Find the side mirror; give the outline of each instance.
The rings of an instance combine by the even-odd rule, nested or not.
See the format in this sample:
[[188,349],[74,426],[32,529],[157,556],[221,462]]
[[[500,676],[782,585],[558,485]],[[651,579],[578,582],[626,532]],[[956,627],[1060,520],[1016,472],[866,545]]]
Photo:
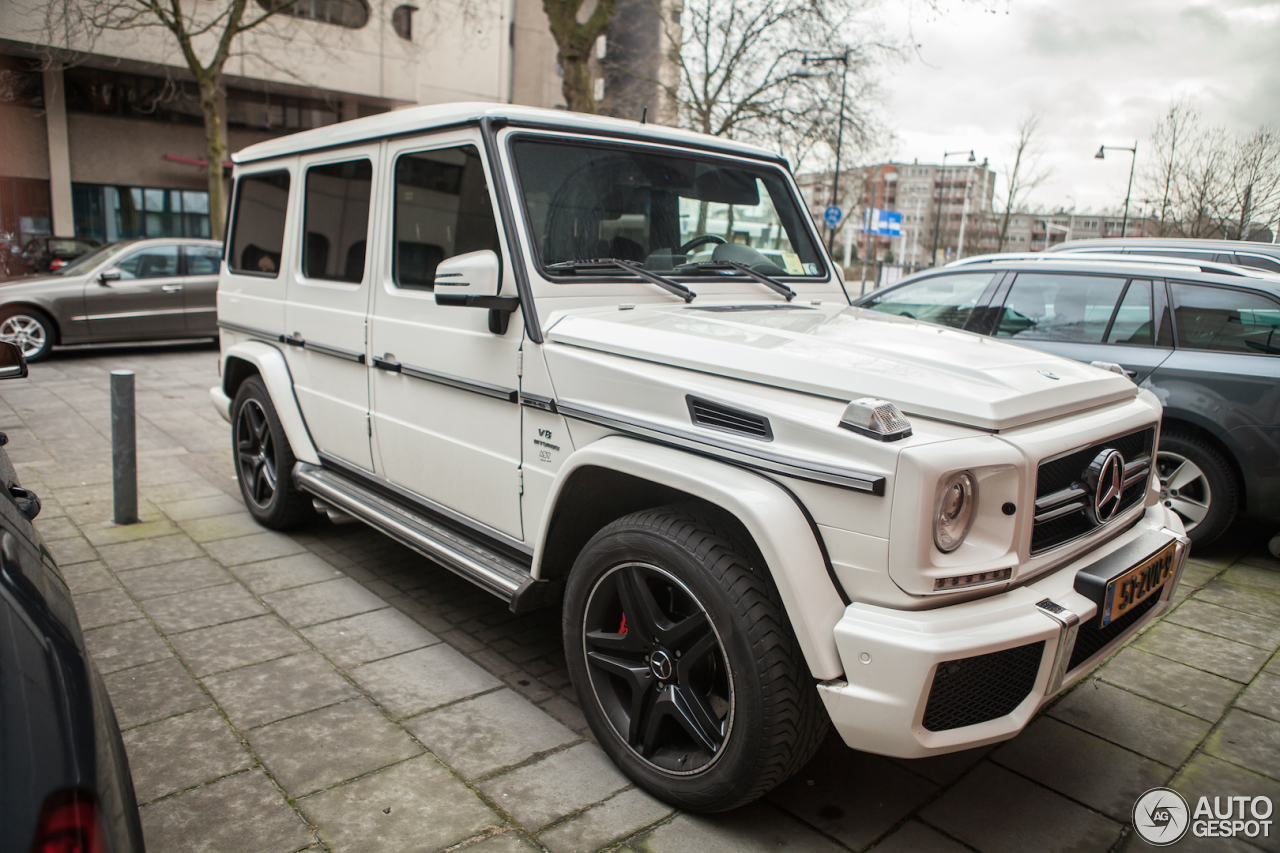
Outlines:
[[14,343],[0,341],[0,379],[24,378],[28,376],[28,368],[26,359],[20,346]]
[[122,276],[121,271],[117,268],[111,268],[101,272],[98,278],[101,285],[108,286],[109,282],[121,280]]
[[453,257],[441,262],[436,269],[434,283],[436,304],[443,306],[467,306],[489,309],[489,331],[500,336],[506,333],[510,316],[520,305],[519,296],[497,296],[500,285],[500,264],[496,253],[490,250],[481,250]]

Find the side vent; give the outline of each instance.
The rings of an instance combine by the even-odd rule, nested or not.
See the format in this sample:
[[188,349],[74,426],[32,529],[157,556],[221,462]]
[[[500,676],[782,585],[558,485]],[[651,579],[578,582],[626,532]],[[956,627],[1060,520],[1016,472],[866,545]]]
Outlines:
[[686,399],[692,422],[696,425],[711,429],[738,434],[765,441],[773,441],[773,435],[769,420],[765,417],[747,412],[695,397],[689,395]]

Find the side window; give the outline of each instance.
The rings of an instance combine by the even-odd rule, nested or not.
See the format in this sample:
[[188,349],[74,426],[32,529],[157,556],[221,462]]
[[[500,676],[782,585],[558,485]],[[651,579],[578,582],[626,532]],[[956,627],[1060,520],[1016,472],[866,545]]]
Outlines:
[[364,278],[372,181],[372,163],[367,158],[309,167],[306,171],[304,214],[303,273],[306,277],[359,284]]
[[995,334],[999,337],[1085,343],[1101,343],[1124,286],[1126,279],[1113,277],[1057,274],[1025,274],[1019,274],[1011,287]]
[[281,171],[244,176],[238,180],[228,262],[230,269],[237,272],[277,277],[279,273],[289,193],[290,177],[287,172]]
[[199,245],[188,245],[184,247],[186,263],[186,276],[209,276],[218,274],[222,250],[218,247]]
[[897,287],[866,303],[866,307],[879,311],[956,328],[963,328],[968,320],[993,277],[991,272],[979,273],[963,273],[935,276]]
[[1264,296],[1226,288],[1178,283],[1172,283],[1171,288],[1179,347],[1183,348],[1227,352],[1280,355],[1280,304]]
[[130,254],[116,265],[121,271],[123,280],[144,279],[176,276],[178,272],[178,245],[165,245],[147,248]]
[[1239,265],[1272,272],[1280,272],[1280,261],[1270,258],[1257,255],[1242,254],[1237,253],[1233,262]]
[[458,147],[403,154],[397,158],[395,170],[394,237],[394,281],[400,287],[433,288],[436,267],[442,260],[469,252],[487,249],[500,253],[497,225],[478,149],[473,144]]
[[1113,320],[1105,342],[1114,344],[1153,345],[1152,327],[1152,282],[1148,280],[1135,280],[1130,282]]

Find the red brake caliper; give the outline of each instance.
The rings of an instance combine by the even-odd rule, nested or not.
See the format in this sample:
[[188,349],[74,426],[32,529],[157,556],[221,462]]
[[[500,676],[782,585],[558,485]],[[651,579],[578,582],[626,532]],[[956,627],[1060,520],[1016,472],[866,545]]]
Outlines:
[[627,634],[626,618],[625,611],[622,616],[620,627],[617,633],[620,634]]

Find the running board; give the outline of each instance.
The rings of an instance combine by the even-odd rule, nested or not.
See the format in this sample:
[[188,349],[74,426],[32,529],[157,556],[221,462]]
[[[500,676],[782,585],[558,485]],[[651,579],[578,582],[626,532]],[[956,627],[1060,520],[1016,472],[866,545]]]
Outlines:
[[456,533],[357,483],[340,473],[304,462],[296,462],[293,478],[299,487],[454,572],[507,602],[513,613],[522,613],[558,603],[562,590],[562,583],[534,580],[527,567]]

